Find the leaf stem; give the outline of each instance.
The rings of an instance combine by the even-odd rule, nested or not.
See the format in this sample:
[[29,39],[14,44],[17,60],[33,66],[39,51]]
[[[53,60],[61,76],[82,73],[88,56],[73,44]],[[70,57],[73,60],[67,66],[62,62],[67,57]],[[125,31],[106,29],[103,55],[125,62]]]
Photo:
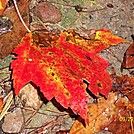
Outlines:
[[20,19],[22,23],[28,32],[32,32],[30,30],[26,25],[24,21],[21,16],[20,12],[17,5],[16,0],[13,0],[15,8]]

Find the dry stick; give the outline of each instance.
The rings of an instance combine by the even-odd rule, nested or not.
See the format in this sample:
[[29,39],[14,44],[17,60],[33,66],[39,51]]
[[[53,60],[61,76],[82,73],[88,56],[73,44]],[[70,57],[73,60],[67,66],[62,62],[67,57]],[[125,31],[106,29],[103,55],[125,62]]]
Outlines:
[[41,20],[38,16],[37,18],[39,22],[40,24],[41,22],[41,24],[45,29],[49,31],[47,27]]
[[49,128],[46,126],[50,124],[53,123],[56,119],[57,118],[52,118],[54,119],[51,119],[41,126],[39,127],[35,127],[25,128],[28,129],[34,129],[36,130],[32,130],[27,134],[31,134],[30,133],[38,131],[43,128],[44,129],[46,128],[44,127]]
[[107,7],[104,7],[100,9],[97,9],[89,11],[87,9],[87,7],[83,7],[82,5],[82,7],[78,5],[76,5],[65,4],[54,2],[50,2],[53,4],[55,4],[66,7],[71,7],[76,8],[78,6],[82,9],[85,9],[78,12],[93,12],[94,12],[102,10],[107,9]]
[[[62,119],[58,117],[51,119],[41,126],[36,128],[35,130],[31,130],[29,133],[29,134],[33,132],[40,131],[42,128],[44,132],[45,129],[51,129],[51,130],[58,124],[62,123],[64,119]],[[67,116],[65,116],[66,119],[70,117],[68,114]],[[32,129],[31,127],[30,129]],[[48,125],[49,125],[49,126],[48,127]],[[34,128],[33,127],[33,129],[34,129]]]
[[68,115],[66,116],[64,117],[66,118],[57,117],[56,119],[51,126],[49,126],[46,128],[53,130],[55,126],[56,126],[63,122],[65,118],[66,119],[67,119],[71,116]]
[[134,130],[133,123],[133,117],[131,116],[131,112],[129,110],[130,122],[131,127],[132,131],[132,134],[134,134]]
[[[32,120],[32,119],[41,107],[42,107],[43,103],[44,102],[42,102],[39,107],[39,108],[35,110],[27,120],[27,121],[24,122],[24,124],[21,129],[20,132],[22,132],[26,125],[27,127],[28,125]],[[23,116],[24,118],[24,115]]]
[[25,123],[25,127],[26,126],[31,122],[33,116],[34,118],[35,115],[42,106],[43,104],[43,102],[41,103],[39,108],[33,112],[33,113]]
[[133,89],[129,91],[124,94],[125,95],[126,95],[134,91],[134,89]]
[[20,19],[22,23],[28,32],[32,32],[30,30],[26,25],[23,19],[22,18],[19,10],[17,4],[15,0],[13,0],[15,8]]
[[0,74],[12,74],[9,72],[0,72]]
[[8,76],[6,77],[1,79],[0,83],[4,82],[4,80],[5,82],[7,78],[10,78],[10,76]]
[[[57,116],[65,116],[70,114],[67,113],[54,111],[52,110],[44,110],[47,111],[55,113],[60,114],[60,115]],[[28,110],[33,112],[37,110],[27,107],[23,107],[22,109]],[[58,115],[52,114],[46,114],[38,111],[37,113],[40,114],[50,116],[56,116]]]
[[46,111],[47,111],[59,114],[68,115],[68,113],[64,112],[57,111],[49,109],[46,109]]
[[9,68],[9,66],[5,66],[5,67],[0,68],[0,70],[4,70],[3,69]]

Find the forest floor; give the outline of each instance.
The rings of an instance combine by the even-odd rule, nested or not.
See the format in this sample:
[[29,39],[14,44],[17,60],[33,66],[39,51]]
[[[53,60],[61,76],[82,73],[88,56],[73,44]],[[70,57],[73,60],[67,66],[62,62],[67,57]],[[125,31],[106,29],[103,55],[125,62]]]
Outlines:
[[[38,13],[34,13],[35,9],[40,1],[31,0],[30,5],[30,16],[32,17],[32,21],[29,27],[33,30],[39,28],[40,22],[44,25],[41,24],[40,29],[43,27],[48,29],[49,30],[58,29],[61,31],[69,29],[73,29],[81,34],[87,34],[90,29],[100,29],[102,28],[110,30],[114,34],[127,40],[132,43],[133,41],[130,35],[134,34],[134,1],[128,0],[67,0],[47,0],[50,2],[61,12],[62,16],[60,21],[54,24],[45,22],[41,22],[43,18],[38,19]],[[10,115],[4,119],[1,120],[0,125],[1,125],[0,130],[0,134],[11,133],[19,133],[20,130],[22,134],[28,134],[26,133],[32,134],[36,133],[41,134],[41,133],[48,134],[62,133],[67,134],[75,121],[77,117],[73,115],[73,117],[70,116],[67,111],[60,106],[54,99],[49,102],[46,100],[42,100],[44,101],[43,105],[41,100],[37,96],[36,89],[28,85],[25,90],[27,90],[26,99],[27,97],[29,102],[34,108],[34,109],[27,107],[23,107],[23,105],[16,106],[13,101],[11,104],[9,110]],[[110,66],[108,70],[110,74],[113,67],[117,76],[127,75],[133,77],[131,73],[134,69],[123,69],[121,72],[121,65],[123,61],[124,54],[129,46],[128,44],[124,43],[119,45],[112,47],[101,52],[101,55],[110,62]],[[10,97],[12,89],[12,83],[10,80],[11,72],[9,69],[9,67],[13,57],[14,56],[10,54],[0,60],[0,98],[6,98]],[[115,129],[122,129],[122,131],[114,132],[112,127],[110,130],[101,130],[95,133],[98,134],[122,134],[124,128],[117,126],[119,127]],[[129,127],[130,134],[134,134],[133,125],[134,123],[129,123],[128,127],[126,133]],[[134,119],[134,112],[131,114]],[[76,8],[77,4],[79,7]]]

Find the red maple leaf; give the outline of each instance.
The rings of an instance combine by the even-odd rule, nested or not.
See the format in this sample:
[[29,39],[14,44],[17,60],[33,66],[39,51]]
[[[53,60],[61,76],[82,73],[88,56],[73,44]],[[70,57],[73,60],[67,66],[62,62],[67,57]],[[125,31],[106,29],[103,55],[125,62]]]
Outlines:
[[19,56],[16,56],[17,59],[12,61],[11,65],[11,69],[13,69],[13,73],[12,76],[15,94],[18,94],[22,87],[28,83],[32,81],[34,83],[39,86],[41,91],[48,100],[50,100],[54,97],[62,106],[66,108],[70,107],[75,114],[79,114],[81,117],[87,121],[87,107],[88,95],[86,91],[85,83],[82,81],[84,80],[88,82],[88,88],[93,94],[97,95],[100,93],[107,96],[111,89],[112,85],[111,79],[106,69],[109,64],[106,60],[100,57],[98,53],[99,52],[107,48],[111,45],[116,45],[121,42],[125,42],[126,41],[116,36],[112,35],[112,33],[106,30],[100,30],[96,31],[96,35],[94,40],[88,40],[84,39],[77,34],[73,30],[68,30],[59,34],[55,34],[46,32],[28,33],[22,40],[16,49],[12,52],[17,54]]

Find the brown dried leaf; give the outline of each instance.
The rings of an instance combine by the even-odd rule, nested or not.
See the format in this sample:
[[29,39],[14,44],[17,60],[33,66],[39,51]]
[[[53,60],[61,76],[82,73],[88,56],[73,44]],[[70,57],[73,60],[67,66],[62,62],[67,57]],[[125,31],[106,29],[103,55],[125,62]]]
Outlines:
[[114,75],[116,76],[112,76],[113,82],[113,87],[114,85],[113,91],[120,91],[129,98],[130,102],[133,103],[134,103],[134,77],[130,77],[126,75],[118,76]]
[[134,41],[127,50],[124,56],[124,58],[122,66],[124,68],[134,68]]
[[116,103],[116,107],[118,107],[119,111],[117,118],[108,126],[108,130],[115,134],[133,134],[134,130],[133,131],[134,121],[134,104],[133,104],[129,101],[128,101],[127,97],[121,97]]
[[115,93],[111,93],[108,98],[107,100],[103,98],[99,99],[97,104],[92,104],[88,107],[89,119],[89,126],[88,124],[85,128],[83,125],[80,121],[80,119],[76,120],[76,121],[73,126],[70,132],[70,134],[93,134],[99,131],[106,126],[107,126],[114,120],[117,115],[118,111],[118,108],[116,108],[115,104],[114,104],[117,98],[117,94]]
[[[5,34],[2,34],[0,37],[0,58],[4,58],[6,56],[11,53],[15,46],[17,46],[17,45],[23,36],[25,35],[26,31],[26,30],[20,20],[14,7],[13,5],[12,7],[8,8],[4,11],[3,15],[6,16],[12,21],[13,25],[13,29],[12,31]],[[17,3],[18,6],[21,13],[22,17],[27,25],[28,23],[28,0],[24,0],[26,1],[21,1]],[[26,15],[26,16],[24,15],[25,13]]]

